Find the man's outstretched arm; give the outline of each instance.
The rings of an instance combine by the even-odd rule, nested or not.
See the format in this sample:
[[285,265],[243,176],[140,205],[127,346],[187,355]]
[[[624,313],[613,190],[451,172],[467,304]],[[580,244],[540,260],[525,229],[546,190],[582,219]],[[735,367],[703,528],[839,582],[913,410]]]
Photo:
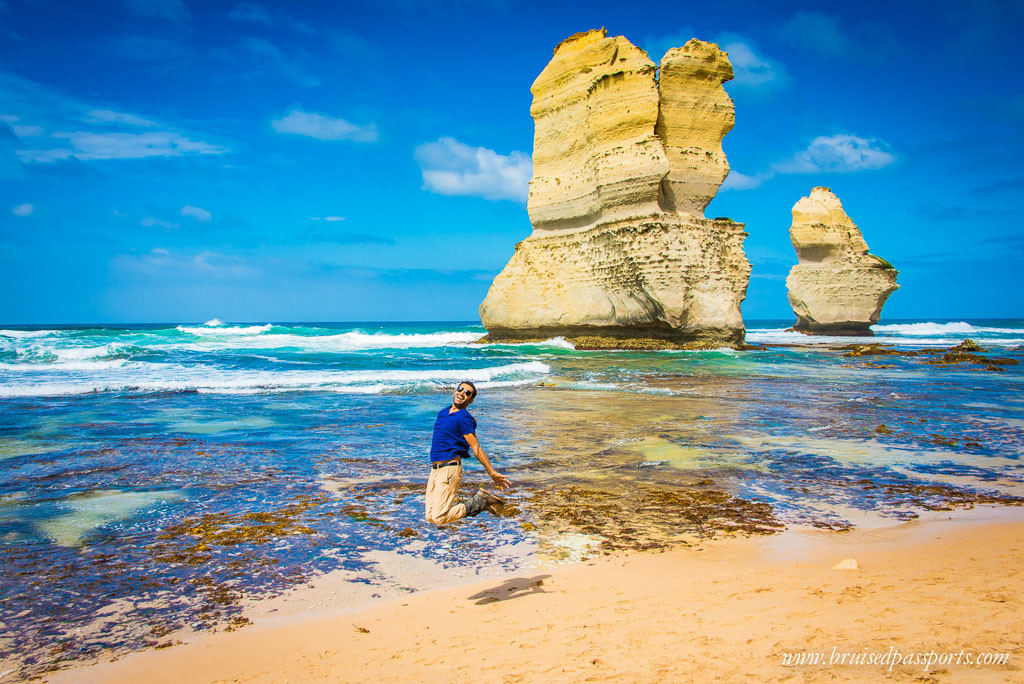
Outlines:
[[499,489],[509,489],[511,485],[510,480],[496,471],[493,467],[483,450],[474,433],[463,435],[471,448],[475,457],[485,469]]

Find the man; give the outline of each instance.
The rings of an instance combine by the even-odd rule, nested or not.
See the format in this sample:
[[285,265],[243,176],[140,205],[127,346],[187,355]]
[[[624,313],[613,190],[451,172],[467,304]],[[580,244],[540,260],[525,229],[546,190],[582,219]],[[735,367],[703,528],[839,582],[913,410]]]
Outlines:
[[469,456],[470,449],[499,489],[509,489],[510,481],[494,469],[475,436],[476,421],[466,410],[476,397],[477,391],[473,382],[463,381],[455,390],[451,407],[444,407],[438,414],[433,430],[433,437],[430,457],[431,467],[426,493],[426,520],[440,526],[468,516],[475,516],[485,510],[495,513],[493,506],[504,504],[503,500],[481,488],[463,503],[453,503],[463,475],[461,459]]

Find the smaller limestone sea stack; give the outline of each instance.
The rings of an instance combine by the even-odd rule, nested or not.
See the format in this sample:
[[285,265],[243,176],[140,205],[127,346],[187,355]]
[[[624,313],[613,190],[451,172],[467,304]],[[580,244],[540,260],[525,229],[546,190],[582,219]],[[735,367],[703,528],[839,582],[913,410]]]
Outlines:
[[788,297],[797,319],[794,329],[808,334],[871,335],[870,326],[878,321],[886,298],[899,287],[896,283],[898,272],[885,260],[868,252],[868,246],[858,228],[845,212],[839,199],[828,187],[814,187],[808,197],[801,198],[792,208],[791,240],[800,262],[792,268],[787,278]]

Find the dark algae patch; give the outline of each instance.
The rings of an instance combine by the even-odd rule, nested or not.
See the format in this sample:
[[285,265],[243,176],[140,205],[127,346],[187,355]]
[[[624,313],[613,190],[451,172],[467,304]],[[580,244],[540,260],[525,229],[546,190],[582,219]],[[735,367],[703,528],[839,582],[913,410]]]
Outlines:
[[994,504],[1008,506],[1024,506],[1024,497],[996,493],[965,490],[942,484],[914,482],[878,482],[870,480],[860,480],[854,484],[867,491],[879,490],[888,498],[900,501],[905,505],[931,511],[949,511],[960,508],[970,509],[979,504]]
[[855,358],[867,356],[918,356],[921,352],[910,350],[905,350],[897,349],[877,343],[870,344],[856,344],[837,347],[845,352],[842,356]]
[[558,532],[573,532],[591,536],[599,540],[600,549],[606,551],[657,550],[688,543],[683,538],[711,538],[723,534],[771,534],[782,530],[783,524],[775,518],[769,504],[741,499],[720,491],[705,489],[664,490],[647,488],[636,489],[629,492],[615,492],[578,486],[536,490],[529,495],[524,505],[535,523],[524,523],[539,532],[542,546],[546,537]]
[[[157,535],[157,542],[150,547],[155,561],[175,565],[201,566],[211,561],[218,551],[223,552],[224,548],[237,546],[258,547],[283,537],[317,534],[315,530],[301,522],[303,515],[328,501],[325,497],[304,496],[278,510],[233,514],[226,512],[211,513],[170,526]],[[249,564],[275,564],[275,560],[262,558],[250,552],[237,559],[227,561],[228,567],[240,569]],[[204,587],[207,583],[199,582],[196,587]]]
[[[838,347],[846,358],[855,358],[875,356],[921,357],[924,363],[934,366],[945,366],[959,364],[968,364],[981,367],[981,369],[991,371],[1000,371],[1006,366],[1019,365],[1019,360],[1007,357],[982,356],[981,353],[988,351],[970,339],[966,339],[959,344],[946,350],[938,349],[928,349],[914,350],[898,349],[881,344],[855,344]],[[892,368],[896,366],[866,361],[863,366],[877,368]]]

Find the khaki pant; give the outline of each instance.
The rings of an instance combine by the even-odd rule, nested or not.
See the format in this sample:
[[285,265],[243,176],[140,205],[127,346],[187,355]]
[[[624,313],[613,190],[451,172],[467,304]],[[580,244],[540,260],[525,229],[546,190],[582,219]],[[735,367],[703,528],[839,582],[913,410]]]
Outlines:
[[455,504],[454,500],[462,480],[463,468],[461,463],[435,469],[431,468],[427,486],[425,508],[427,521],[439,525],[448,524],[467,516],[466,506],[462,503]]

